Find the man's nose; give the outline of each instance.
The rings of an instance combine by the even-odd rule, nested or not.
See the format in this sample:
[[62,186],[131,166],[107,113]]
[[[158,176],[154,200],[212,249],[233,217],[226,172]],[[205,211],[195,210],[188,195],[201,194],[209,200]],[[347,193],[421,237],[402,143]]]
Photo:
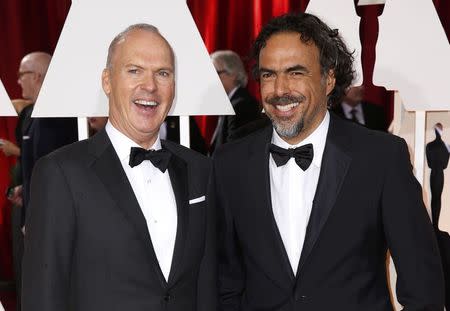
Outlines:
[[152,75],[147,75],[144,79],[141,84],[141,88],[149,92],[154,92],[157,88],[155,77]]
[[276,77],[274,83],[274,93],[278,96],[282,96],[287,94],[288,92],[289,94],[289,82],[287,78],[282,75],[280,75]]

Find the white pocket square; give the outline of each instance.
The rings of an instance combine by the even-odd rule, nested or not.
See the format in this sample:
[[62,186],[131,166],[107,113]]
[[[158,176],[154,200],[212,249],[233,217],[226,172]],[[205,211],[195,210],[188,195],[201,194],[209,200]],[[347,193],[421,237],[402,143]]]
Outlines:
[[205,201],[205,196],[203,196],[193,199],[189,200],[189,204],[192,204],[190,205],[197,203]]

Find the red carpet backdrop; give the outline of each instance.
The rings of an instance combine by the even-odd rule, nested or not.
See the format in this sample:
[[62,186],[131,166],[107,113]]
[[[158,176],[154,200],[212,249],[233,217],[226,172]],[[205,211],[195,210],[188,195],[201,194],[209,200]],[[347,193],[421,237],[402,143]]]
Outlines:
[[[27,53],[39,50],[52,53],[55,47],[71,2],[70,0],[1,0],[0,5],[0,77],[10,97],[19,98],[21,94],[17,81],[17,71],[21,58]],[[261,26],[272,17],[288,12],[304,11],[309,0],[187,0],[188,5],[209,52],[219,49],[231,49],[240,54],[249,69],[251,64],[249,55],[251,45]],[[374,36],[378,31],[377,16],[383,11],[383,4],[356,8],[357,13],[361,18],[360,33],[363,44],[363,56],[364,84],[367,90],[366,99],[386,107],[388,117],[392,116],[392,95],[383,88],[372,84],[373,65],[375,57],[374,46],[376,40]],[[16,160],[0,155],[0,280],[9,280],[13,279],[11,255],[10,220],[10,206],[3,195],[10,182],[9,170]],[[450,0],[432,0],[435,6],[448,38],[450,38]],[[0,117],[0,137],[14,141],[15,118]],[[207,142],[211,138],[216,121],[214,117],[196,117],[197,121]],[[9,293],[0,293],[0,299],[7,310],[14,310],[14,302],[10,293],[9,301],[6,297]],[[252,92],[257,96],[257,85],[252,81],[249,86]]]

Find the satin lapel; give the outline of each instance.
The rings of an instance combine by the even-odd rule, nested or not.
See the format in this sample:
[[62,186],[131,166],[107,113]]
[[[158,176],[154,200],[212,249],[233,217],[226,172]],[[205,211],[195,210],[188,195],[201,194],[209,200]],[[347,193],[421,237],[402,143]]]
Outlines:
[[175,284],[182,270],[181,268],[184,251],[188,225],[188,215],[189,207],[188,202],[189,198],[188,189],[188,180],[187,165],[185,161],[184,161],[173,153],[172,154],[168,169],[170,178],[176,201],[177,209],[177,230],[175,243],[171,266],[168,283],[170,287]]
[[297,275],[301,275],[301,270],[304,264],[311,252],[321,232],[334,205],[351,162],[350,156],[342,150],[342,146],[345,145],[344,139],[349,136],[339,132],[339,123],[348,121],[337,120],[338,117],[331,117],[330,124],[320,172],[318,184],[314,198],[310,217],[306,233],[303,249],[299,263]]
[[166,282],[159,265],[151,240],[146,221],[132,188],[125,173],[118,157],[104,130],[96,135],[92,141],[94,149],[94,153],[96,153],[98,158],[91,166],[108,191],[113,200],[129,222],[133,225],[142,241],[144,245],[147,249],[153,266],[162,286],[166,287]]
[[253,177],[255,188],[251,200],[258,208],[254,223],[249,230],[256,230],[258,240],[256,244],[259,249],[257,250],[259,258],[266,273],[278,286],[287,290],[291,290],[294,279],[294,275],[275,220],[272,208],[271,199],[269,163],[269,146],[272,134],[272,126],[269,126],[254,142],[254,146],[250,148],[251,152],[248,163],[248,174]]

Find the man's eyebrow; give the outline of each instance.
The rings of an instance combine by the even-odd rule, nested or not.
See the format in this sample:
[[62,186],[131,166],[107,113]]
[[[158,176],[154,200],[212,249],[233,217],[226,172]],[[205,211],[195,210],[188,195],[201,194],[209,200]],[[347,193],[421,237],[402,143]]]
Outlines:
[[174,68],[173,67],[169,67],[165,66],[166,67],[162,67],[157,70],[161,71],[159,70],[164,70],[172,72],[174,71]]
[[269,69],[264,67],[260,67],[258,71],[261,73],[262,72],[271,73],[275,73],[275,70]]
[[[309,71],[306,66],[300,65],[293,65],[295,66],[288,67],[285,69],[281,70],[281,72],[288,72],[299,71],[308,73]],[[272,69],[264,68],[266,67],[261,67],[259,70],[260,74],[261,72],[270,73],[276,73],[277,71]]]
[[131,67],[136,67],[140,69],[143,69],[143,67],[139,65],[133,63],[129,63],[124,66],[128,68]]
[[306,66],[300,65],[296,65],[289,67],[284,70],[285,72],[300,71],[305,72],[309,72],[309,71]]
[[[133,63],[129,63],[124,66],[127,68],[128,68],[132,67],[144,70],[145,68],[143,66]],[[157,69],[159,71],[163,70],[167,71],[174,72],[174,68],[170,66],[163,66]]]

